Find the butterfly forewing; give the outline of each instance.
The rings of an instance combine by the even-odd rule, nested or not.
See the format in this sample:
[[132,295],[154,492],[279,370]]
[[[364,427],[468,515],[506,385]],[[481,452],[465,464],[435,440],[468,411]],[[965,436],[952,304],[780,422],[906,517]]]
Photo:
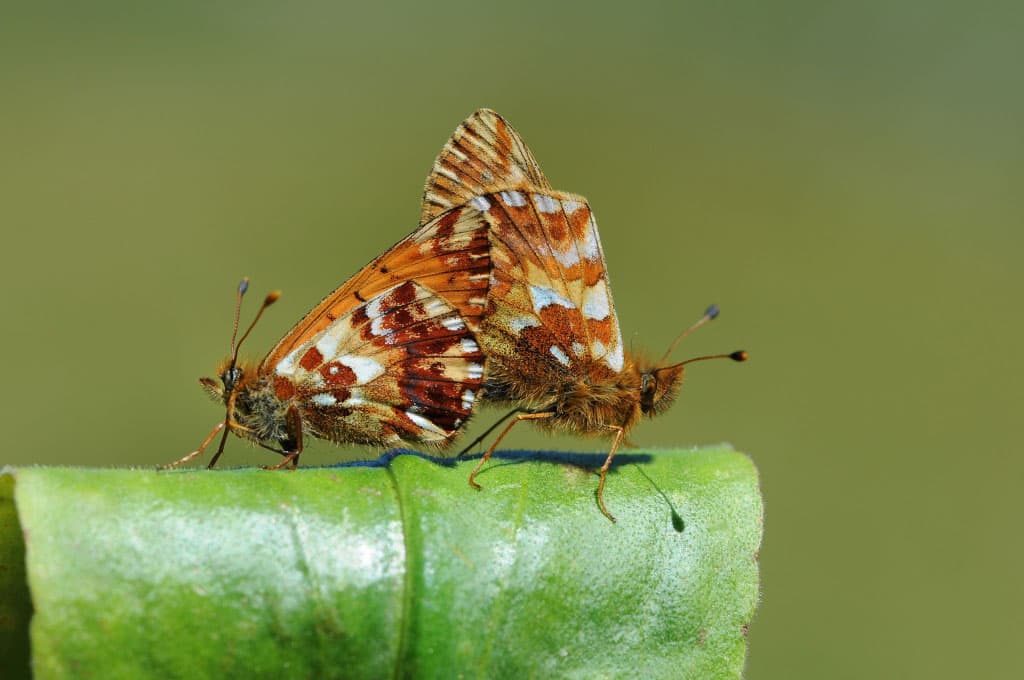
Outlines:
[[367,266],[321,302],[280,341],[263,362],[263,366],[274,364],[357,305],[391,286],[406,280],[416,281],[450,302],[457,309],[471,329],[475,330],[484,314],[490,274],[490,227],[479,210],[469,209],[473,199],[498,189],[531,186],[550,191],[550,187],[532,154],[512,127],[494,111],[481,108],[461,124],[439,154],[425,187],[420,226],[417,230]]
[[478,211],[457,208],[437,217],[421,227],[365,267],[357,274],[326,298],[289,332],[266,357],[261,366],[265,368],[275,365],[357,307],[382,292],[405,281],[412,281],[430,290],[453,307],[472,330],[477,327],[485,310],[490,271],[490,249],[487,224]]
[[422,206],[421,225],[449,210],[466,204],[476,197],[496,192],[501,189],[531,186],[541,190],[551,189],[532,154],[519,135],[501,116],[489,109],[480,109],[460,124],[437,158],[426,183]]
[[417,282],[409,281],[389,288],[333,320],[327,327],[292,350],[272,367],[278,399],[293,399],[300,405],[306,422],[315,435],[336,441],[375,443],[397,443],[401,440],[445,444],[469,416],[483,377],[483,356],[470,331],[454,307],[437,294]]

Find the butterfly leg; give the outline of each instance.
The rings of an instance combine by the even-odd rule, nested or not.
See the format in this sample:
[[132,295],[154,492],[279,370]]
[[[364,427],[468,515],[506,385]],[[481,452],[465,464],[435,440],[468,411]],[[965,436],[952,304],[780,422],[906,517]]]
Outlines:
[[475,482],[475,477],[483,466],[494,452],[496,448],[512,427],[521,421],[526,420],[545,419],[554,416],[554,412],[542,412],[538,413],[519,413],[504,429],[481,459],[469,476],[469,484],[479,491],[482,487]]
[[515,414],[526,412],[522,409],[514,409],[507,413],[490,426],[487,430],[457,454],[456,458],[460,458],[464,456],[484,440],[502,423]]
[[600,469],[600,479],[597,494],[597,499],[602,513],[610,520],[614,523],[616,519],[608,510],[605,504],[603,496],[607,473],[610,467],[624,435],[625,430],[621,426],[609,425],[604,425],[605,428],[615,431],[613,442],[608,457]]
[[157,470],[168,470],[182,465],[201,455],[205,449],[219,432],[226,427],[226,422],[220,422],[210,433],[196,450],[190,453],[178,460],[168,464],[158,466]]
[[296,407],[292,404],[289,408],[285,416],[288,433],[288,439],[287,444],[291,444],[291,446],[284,446],[285,451],[280,452],[284,457],[282,461],[275,465],[266,467],[263,469],[272,470],[278,470],[287,467],[291,469],[296,469],[298,465],[298,461],[303,449],[302,423],[300,415]]
[[209,469],[213,468],[222,454],[225,448],[228,433],[232,430],[244,431],[249,429],[235,422],[233,418],[237,396],[237,390],[233,390],[229,396],[227,403],[225,426],[225,430],[217,450],[207,467]]

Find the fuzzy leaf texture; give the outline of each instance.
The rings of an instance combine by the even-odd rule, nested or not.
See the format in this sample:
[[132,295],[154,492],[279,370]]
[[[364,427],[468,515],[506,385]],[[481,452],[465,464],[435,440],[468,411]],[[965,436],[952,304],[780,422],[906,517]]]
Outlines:
[[612,525],[594,501],[600,455],[505,453],[495,457],[478,478],[485,490],[476,493],[465,482],[474,460],[445,466],[411,454],[383,458],[375,463],[275,473],[255,469],[174,471],[47,468],[8,469],[0,479],[0,647],[8,679],[33,672],[35,678],[498,678],[559,677],[740,678],[746,654],[746,630],[758,597],[757,553],[762,533],[762,507],[754,465],[744,454],[723,448],[620,454],[609,478],[605,499],[620,521]]

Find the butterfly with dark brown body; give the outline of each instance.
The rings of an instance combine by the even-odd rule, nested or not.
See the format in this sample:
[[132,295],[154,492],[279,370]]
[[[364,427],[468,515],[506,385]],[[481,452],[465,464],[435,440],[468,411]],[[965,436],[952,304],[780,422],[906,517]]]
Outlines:
[[[671,406],[679,391],[687,363],[723,357],[744,362],[746,352],[700,357],[673,364],[665,363],[675,344],[659,363],[646,362],[625,351],[612,297],[596,222],[585,197],[553,190],[524,142],[506,121],[493,111],[481,108],[462,123],[440,153],[426,182],[421,223],[427,224],[445,214],[484,224],[490,243],[491,274],[486,311],[475,336],[488,360],[482,400],[515,408],[515,419],[500,433],[469,477],[470,484],[479,490],[475,477],[511,428],[520,421],[529,420],[544,428],[613,439],[600,473],[597,497],[602,512],[614,522],[603,497],[607,473],[624,436],[645,416],[655,416]],[[682,334],[676,342],[698,326],[718,316],[718,307],[710,306],[700,321]]]
[[[231,353],[218,371],[218,379],[201,378],[201,385],[226,407],[226,415],[196,450],[164,468],[175,467],[198,457],[222,430],[221,444],[208,467],[213,467],[224,449],[228,431],[285,457],[275,468],[297,465],[305,434],[339,443],[387,446],[409,443],[443,449],[453,442],[471,414],[484,376],[484,357],[472,332],[479,324],[485,308],[490,272],[490,247],[485,223],[463,219],[456,210],[429,221],[367,266],[322,301],[287,334],[258,365],[240,363],[237,346],[232,335]],[[266,308],[278,298],[275,292],[266,299],[249,330]],[[235,331],[238,326],[237,310],[248,284],[243,280],[236,306]]]

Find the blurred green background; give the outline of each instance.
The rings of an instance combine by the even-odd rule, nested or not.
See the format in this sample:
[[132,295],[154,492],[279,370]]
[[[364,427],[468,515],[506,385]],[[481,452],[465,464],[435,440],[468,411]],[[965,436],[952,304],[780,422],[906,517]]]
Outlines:
[[[322,296],[415,226],[423,179],[447,135],[476,106],[495,107],[523,133],[555,187],[588,195],[598,218],[626,342],[657,353],[711,301],[722,306],[722,318],[687,341],[679,356],[746,347],[750,363],[694,366],[677,406],[632,436],[641,447],[730,442],[753,456],[762,472],[768,526],[762,555],[764,600],[751,629],[748,678],[1019,678],[1018,639],[1024,619],[1020,433],[1021,370],[1012,353],[1021,335],[1024,157],[1024,12],[1018,3],[868,2],[502,4],[439,1],[370,7],[329,3],[5,3],[0,33],[0,219],[3,231],[3,421],[7,464],[151,465],[176,459],[195,446],[222,415],[195,384],[227,350],[233,289],[242,274],[253,277],[252,304],[272,287],[286,293],[247,345],[258,357]],[[590,440],[546,439],[524,427],[506,442],[512,447],[601,448]],[[230,465],[265,463],[267,455],[234,440],[223,460]],[[361,453],[319,444],[303,462],[330,462]],[[473,433],[499,414],[486,410]]]

